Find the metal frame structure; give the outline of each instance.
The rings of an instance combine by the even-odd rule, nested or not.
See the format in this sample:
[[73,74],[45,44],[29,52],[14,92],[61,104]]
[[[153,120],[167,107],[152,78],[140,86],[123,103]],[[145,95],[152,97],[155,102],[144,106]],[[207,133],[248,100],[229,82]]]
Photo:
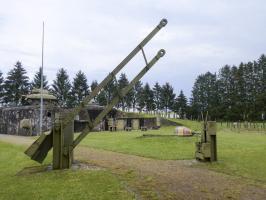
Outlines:
[[[73,160],[73,151],[76,146],[90,133],[93,128],[101,122],[101,121],[111,110],[134,86],[151,68],[159,59],[165,55],[165,50],[161,49],[148,63],[143,47],[158,33],[158,31],[162,28],[167,25],[167,20],[163,18],[160,22],[144,39],[104,80],[84,99],[82,103],[78,106],[70,113],[62,114],[64,113],[55,113],[53,117],[54,123],[50,134],[42,134],[25,152],[26,156],[27,155],[37,162],[42,163],[50,149],[53,148],[53,169],[59,169],[70,168],[72,164]],[[81,110],[85,108],[92,99],[109,83],[114,79],[117,74],[139,51],[143,51],[142,52],[146,65],[133,80],[116,95],[105,109],[92,121],[88,113],[87,118],[88,123],[86,127],[74,141],[73,126],[74,128],[73,121],[76,115],[78,115]]]
[[214,121],[207,121],[207,119],[205,120],[203,124],[203,128],[201,136],[201,141],[197,142],[196,143],[196,147],[195,158],[200,161],[208,161],[212,162],[217,161],[217,149],[216,130],[217,132],[216,122]]

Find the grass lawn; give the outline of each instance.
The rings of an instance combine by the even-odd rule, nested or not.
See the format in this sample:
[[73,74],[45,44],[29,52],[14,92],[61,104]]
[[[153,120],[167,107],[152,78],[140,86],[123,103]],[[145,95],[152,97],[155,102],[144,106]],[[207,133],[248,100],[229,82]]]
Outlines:
[[249,178],[265,182],[266,184],[266,134],[261,133],[247,132],[236,133],[228,129],[224,129],[219,131],[217,140],[218,144],[218,163],[207,165],[212,169],[219,170],[219,171]]
[[[43,173],[38,173],[24,174],[16,175],[26,167],[36,166],[37,164],[29,159],[23,152],[25,147],[0,142],[0,199],[85,199],[134,199],[133,194],[126,191],[123,186],[119,177],[106,170],[99,170],[95,171],[89,170],[73,170],[51,171]],[[122,132],[101,132],[89,134],[82,142],[81,145],[95,148],[108,150],[147,157],[165,160],[194,159],[194,154],[195,148],[194,143],[198,140],[197,136],[189,137],[164,136],[162,137],[142,137],[143,134],[174,135],[174,126],[168,127],[163,127],[159,130],[153,130],[145,132],[140,131]],[[243,131],[239,133],[226,128],[218,127],[217,139],[218,145],[218,162],[210,164],[206,163],[197,165],[196,167],[206,167],[210,169],[233,175],[240,176],[254,180],[261,181],[263,185],[266,185],[266,134],[253,132]],[[195,130],[199,130],[200,124],[197,122],[192,122],[188,120],[177,121]],[[45,161],[46,164],[51,162],[51,154]]]
[[194,155],[194,143],[197,138],[195,137],[190,137],[184,138],[175,136],[153,137],[142,137],[143,134],[174,135],[174,127],[165,127],[158,130],[150,130],[146,132],[140,131],[134,131],[128,132],[124,131],[116,132],[109,132],[91,133],[82,141],[81,145],[86,146],[119,152],[153,158],[164,160],[187,159],[192,159]]
[[[123,189],[121,184],[117,177],[106,170],[99,170],[95,171],[85,170],[71,170],[53,171],[18,175],[16,174],[26,167],[34,166],[38,165],[23,154],[25,147],[11,145],[6,143],[0,142],[0,199],[6,200],[19,199],[23,199],[27,200],[32,199],[77,199],[133,199],[132,195]],[[51,162],[51,156],[49,156],[45,163]]]
[[[162,134],[169,135],[173,134],[174,127],[164,127],[159,130],[153,130],[146,132],[137,131],[127,132],[103,132],[90,134],[82,141],[81,145],[119,152],[136,155],[165,160],[170,159],[174,160],[179,159],[193,159],[195,149],[194,142],[198,139],[196,136],[183,138],[181,137],[168,136],[162,137],[142,137],[142,133],[149,134]],[[218,127],[217,139],[218,145],[218,156],[219,162],[212,164],[204,164],[199,166],[206,166],[212,169],[226,173],[262,181],[266,183],[266,134],[251,132],[234,132],[229,129],[224,129]],[[187,120],[178,120],[178,122],[190,127],[194,130],[200,130],[200,123]]]

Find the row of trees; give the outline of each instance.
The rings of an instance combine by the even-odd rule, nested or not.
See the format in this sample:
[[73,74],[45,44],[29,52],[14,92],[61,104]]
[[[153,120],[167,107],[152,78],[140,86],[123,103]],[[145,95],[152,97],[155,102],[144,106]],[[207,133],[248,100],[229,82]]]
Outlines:
[[[176,98],[173,87],[168,83],[161,85],[157,82],[152,88],[148,83],[144,84],[139,81],[127,95],[119,103],[117,107],[125,111],[154,112],[159,112],[163,111],[167,113],[169,111],[174,111],[184,118],[187,111],[187,100],[182,90]],[[66,70],[62,68],[57,72],[56,77],[51,86],[49,86],[46,76],[44,76],[43,88],[51,91],[57,98],[59,105],[62,107],[73,107],[77,105],[98,85],[98,81],[92,81],[90,85],[89,84],[85,74],[81,70],[76,74],[72,82],[70,80]],[[41,72],[40,70],[35,74],[34,79],[30,82],[29,78],[26,71],[22,66],[21,62],[17,62],[14,67],[14,68],[9,71],[5,79],[4,78],[2,73],[0,73],[0,100],[2,105],[22,105],[24,104],[22,96],[29,93],[32,88],[40,88],[41,82]],[[94,101],[104,106],[109,104],[115,95],[119,95],[119,91],[128,85],[129,81],[123,72],[118,79],[111,82],[95,97]]]
[[242,63],[238,66],[232,66],[226,65],[220,69],[218,74],[208,72],[197,77],[193,87],[192,94],[190,101],[190,115],[197,119],[203,111],[204,114],[208,111],[209,115],[214,119],[227,120],[258,120],[265,119],[266,107],[266,59],[265,55],[261,55],[261,57],[256,61],[246,63]]
[[[119,103],[116,107],[126,111],[166,112],[171,111],[176,113],[182,118],[200,119],[202,115],[208,113],[211,118],[217,120],[227,120],[231,121],[242,120],[258,120],[265,119],[266,111],[266,56],[262,55],[257,61],[242,63],[238,66],[232,66],[226,65],[220,69],[218,73],[214,73],[208,72],[197,77],[193,86],[191,98],[188,102],[182,90],[177,96],[172,86],[168,83],[161,85],[158,83],[151,87],[148,83],[144,84],[139,81],[130,92]],[[62,68],[57,72],[56,78],[50,87],[44,75],[44,88],[49,90],[56,96],[61,107],[73,107],[79,104],[83,99],[87,95],[98,85],[98,81],[92,81],[89,86],[86,76],[83,72],[79,71],[71,82],[66,70]],[[0,103],[3,105],[20,105],[24,103],[22,96],[28,93],[33,87],[40,88],[41,72],[37,72],[32,82],[30,82],[26,72],[21,63],[17,62],[13,69],[9,71],[5,79],[0,71]],[[130,83],[123,72],[118,79],[111,82],[95,97],[94,101],[104,106],[109,104],[113,97],[119,94],[119,91]]]

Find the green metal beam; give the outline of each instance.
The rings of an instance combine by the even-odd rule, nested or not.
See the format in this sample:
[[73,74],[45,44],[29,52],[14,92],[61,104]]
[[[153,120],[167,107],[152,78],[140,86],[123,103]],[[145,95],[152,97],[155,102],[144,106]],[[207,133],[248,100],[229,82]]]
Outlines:
[[120,93],[120,95],[116,95],[112,100],[110,104],[99,114],[93,122],[93,125],[94,126],[85,128],[79,136],[74,140],[73,145],[73,150],[82,140],[82,139],[86,137],[92,129],[94,127],[98,125],[101,121],[111,110],[119,101],[119,100],[127,94],[134,86],[144,75],[159,59],[165,55],[165,50],[161,49],[157,54],[139,73],[130,83],[129,85],[122,89],[122,90]]
[[[140,50],[143,50],[143,48],[158,32],[162,28],[167,24],[167,19],[162,19],[158,25],[154,29],[151,33],[147,35],[144,39],[116,68],[85,98],[82,103],[78,106],[70,113],[66,116],[62,122],[62,126],[61,127],[63,131],[73,120],[76,115],[99,93],[116,75]],[[136,77],[130,84],[129,86],[123,89],[120,96],[115,97],[105,110],[102,111],[92,123],[90,118],[89,123],[87,127],[78,137],[73,143],[73,150],[80,142],[89,132],[91,130],[102,120],[105,115],[109,113],[113,106],[117,104],[122,96],[125,96],[127,93],[142,76],[165,54],[165,50],[160,50],[158,53],[146,66]],[[47,135],[43,134],[24,152],[32,159],[41,163],[42,163],[46,156],[48,152],[53,146],[53,130]]]
[[123,67],[143,48],[159,31],[162,28],[167,25],[167,21],[166,19],[162,19],[158,25],[143,39],[141,43],[139,43],[131,53],[114,69],[98,86],[86,97],[85,98],[81,104],[74,109],[72,113],[69,113],[68,117],[65,120],[63,124],[63,127],[67,126],[67,124],[71,122],[74,118],[81,110],[84,107],[104,88]]

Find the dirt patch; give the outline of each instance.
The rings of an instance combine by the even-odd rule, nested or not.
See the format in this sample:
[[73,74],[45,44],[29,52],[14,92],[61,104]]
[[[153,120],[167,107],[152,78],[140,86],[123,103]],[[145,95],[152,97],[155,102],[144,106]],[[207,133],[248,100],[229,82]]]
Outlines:
[[[169,161],[158,160],[131,155],[108,151],[90,148],[79,146],[74,153],[75,159],[88,163],[93,166],[110,169],[113,173],[119,177],[126,190],[133,191],[137,199],[220,199],[242,199],[247,200],[251,199],[262,200],[266,199],[266,187],[262,185],[258,185],[252,184],[244,178],[235,177],[201,168],[196,167],[197,163],[195,160],[188,160],[184,161],[180,160],[167,160]],[[11,143],[23,145],[28,145],[33,142],[33,138],[16,136],[0,135],[0,140]]]

